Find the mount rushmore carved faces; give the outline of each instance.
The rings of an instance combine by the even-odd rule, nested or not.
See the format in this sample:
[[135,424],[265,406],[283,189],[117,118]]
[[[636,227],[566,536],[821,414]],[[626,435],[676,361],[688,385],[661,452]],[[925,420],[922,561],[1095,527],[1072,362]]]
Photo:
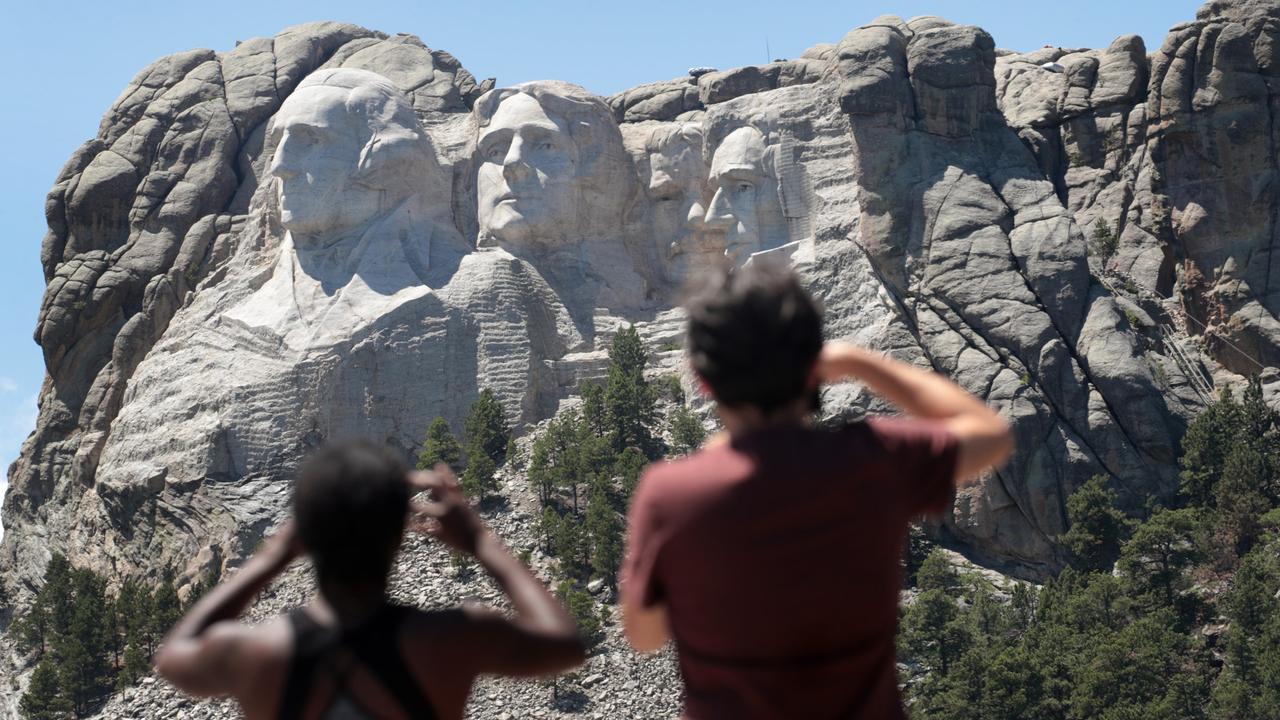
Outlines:
[[634,184],[619,130],[606,103],[577,85],[555,81],[538,81],[490,91],[476,102],[474,112],[479,130],[476,143],[477,161],[477,211],[481,245],[498,244],[510,250],[549,248],[618,235]]
[[427,183],[426,194],[440,195],[446,188],[430,142],[419,126],[408,99],[386,79],[374,73],[355,69],[321,70],[307,77],[283,104],[273,123],[273,134],[279,135],[269,173],[278,180],[282,225],[292,233],[295,244],[323,244],[400,206],[412,196],[425,194],[421,182]]
[[753,253],[778,247],[790,241],[780,196],[778,179],[773,164],[773,149],[767,145],[764,133],[747,125],[730,132],[715,150],[710,163],[709,182],[714,194],[706,211],[705,220],[706,227],[725,232],[726,255],[737,264],[743,262]]
[[703,196],[706,186],[706,166],[702,158],[703,134],[700,126],[693,123],[684,123],[671,127],[661,127],[652,131],[644,147],[648,164],[647,192],[652,208],[653,230],[660,259],[673,259],[680,254],[703,251],[706,239],[703,232],[706,206]]
[[243,304],[231,310],[227,316],[249,326],[271,328],[296,348],[340,337],[410,299],[427,292],[433,236],[440,239],[439,253],[450,251],[450,184],[406,97],[384,77],[359,69],[320,70],[307,77],[284,103],[273,121],[270,139],[276,142],[269,173],[277,180],[280,223],[288,231],[271,278]]

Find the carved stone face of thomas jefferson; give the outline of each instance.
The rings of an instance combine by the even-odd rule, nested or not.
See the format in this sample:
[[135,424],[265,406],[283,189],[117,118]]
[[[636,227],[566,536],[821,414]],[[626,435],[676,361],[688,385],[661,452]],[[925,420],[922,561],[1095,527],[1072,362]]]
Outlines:
[[478,131],[476,138],[476,191],[480,244],[496,244],[512,250],[547,250],[589,240],[617,239],[622,229],[625,209],[635,194],[636,178],[612,112],[604,101],[576,85],[555,81],[541,81],[492,90],[477,100],[473,111]]
[[477,148],[480,163],[477,180],[478,209],[481,231],[509,243],[524,244],[536,238],[549,238],[565,232],[578,210],[574,183],[577,161],[577,148],[562,119],[551,117],[532,95],[517,93],[502,101],[489,123],[479,137]]

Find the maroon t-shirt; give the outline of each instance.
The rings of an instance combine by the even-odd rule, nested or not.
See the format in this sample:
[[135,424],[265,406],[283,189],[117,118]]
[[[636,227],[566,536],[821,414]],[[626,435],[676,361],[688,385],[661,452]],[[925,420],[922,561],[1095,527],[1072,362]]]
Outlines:
[[640,482],[631,507],[623,581],[628,593],[637,593],[645,605],[665,604],[686,691],[685,717],[700,720],[719,718],[903,718],[896,679],[895,642],[901,559],[908,522],[914,515],[943,513],[953,497],[956,442],[940,423],[875,417],[830,431],[796,426],[754,433],[679,460],[651,465]]

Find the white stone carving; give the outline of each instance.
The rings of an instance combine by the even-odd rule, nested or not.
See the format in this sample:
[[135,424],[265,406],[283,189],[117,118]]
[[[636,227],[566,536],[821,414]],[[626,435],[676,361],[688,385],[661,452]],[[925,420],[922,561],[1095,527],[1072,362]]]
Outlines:
[[[403,93],[383,77],[363,69],[321,70],[307,77],[283,104],[272,125],[271,138],[277,138],[270,170],[278,189],[279,219],[286,232],[275,267],[266,283],[243,303],[227,312],[227,317],[250,328],[271,330],[294,349],[327,344],[349,337],[352,332],[406,302],[427,294],[433,235],[450,225],[449,181]],[[456,243],[444,242],[437,255]]]
[[804,239],[808,232],[808,192],[802,168],[791,160],[789,142],[784,138],[770,143],[762,131],[753,126],[744,126],[731,131],[721,142],[711,157],[708,181],[713,194],[704,219],[707,228],[725,233],[725,254],[735,263],[743,263],[753,254],[778,249]]
[[477,101],[474,111],[477,127],[477,213],[480,230],[479,245],[496,244],[517,252],[575,244],[587,239],[618,237],[625,208],[632,199],[634,181],[622,140],[611,112],[603,100],[568,82],[542,81],[492,90]]

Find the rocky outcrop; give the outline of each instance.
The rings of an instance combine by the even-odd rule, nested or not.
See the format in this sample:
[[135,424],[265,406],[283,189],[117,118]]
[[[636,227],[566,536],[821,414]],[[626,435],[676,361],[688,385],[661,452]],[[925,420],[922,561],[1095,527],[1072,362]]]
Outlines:
[[[648,84],[602,100],[569,83],[478,84],[453,57],[409,37],[331,23],[305,25],[219,53],[201,50],[168,57],[142,73],[105,116],[99,135],[74,154],[50,194],[43,258],[48,285],[36,333],[49,365],[37,427],[11,471],[0,563],[22,594],[34,587],[53,549],[98,567],[144,574],[175,563],[189,575],[239,559],[284,512],[291,470],[310,446],[339,434],[367,433],[410,454],[434,415],[458,423],[479,387],[494,387],[519,427],[532,427],[603,368],[607,338],[627,322],[662,346],[677,338],[679,286],[715,263],[786,258],[827,306],[829,332],[951,375],[1013,420],[1021,448],[1014,462],[964,491],[938,531],[977,559],[1032,575],[1061,565],[1066,497],[1093,474],[1106,473],[1131,511],[1175,489],[1178,439],[1217,381],[1277,363],[1272,79],[1275,3],[1211,3],[1149,59],[1141,39],[1124,35],[1105,50],[1000,51],[984,30],[939,19],[882,17],[796,59]],[[826,412],[844,418],[884,407],[853,385],[826,391]],[[332,165],[299,149],[317,115],[336,120],[342,132],[319,133],[348,164]],[[1203,338],[1217,363],[1200,358],[1186,331]]]
[[163,58],[140,73],[104,116],[98,136],[77,150],[61,171],[45,205],[49,228],[40,253],[48,283],[34,337],[44,351],[48,373],[41,392],[38,425],[9,474],[12,491],[5,497],[6,537],[1,562],[30,588],[57,540],[71,531],[75,510],[95,481],[100,457],[134,371],[166,330],[174,314],[200,286],[217,284],[248,219],[249,203],[266,170],[262,151],[268,120],[303,78],[325,64],[374,69],[402,85],[416,109],[438,126],[465,115],[481,89],[451,55],[429,49],[412,35],[387,36],[347,24],[321,23],[290,28],[274,38],[250,39],[226,54],[200,49]]
[[1140,38],[1124,35],[1103,51],[1046,48],[1026,55],[1008,54],[996,61],[999,92],[1003,113],[1037,155],[1042,169],[1088,236],[1115,236],[1115,254],[1096,259],[1098,265],[1164,297],[1176,296],[1187,316],[1187,330],[1203,339],[1216,361],[1239,374],[1259,373],[1276,366],[1280,335],[1280,302],[1275,278],[1280,250],[1274,219],[1277,211],[1276,110],[1280,8],[1273,2],[1207,2],[1194,21],[1177,26],[1149,58]]
[[857,148],[855,169],[862,209],[860,241],[928,364],[989,399],[1012,419],[1021,452],[1011,464],[959,499],[947,529],[980,551],[1032,563],[1056,558],[1054,537],[1065,529],[1065,498],[1089,476],[1101,472],[1112,476],[1130,507],[1176,488],[1176,445],[1191,398],[1180,398],[1155,382],[1155,368],[1168,361],[1151,352],[1110,291],[1091,278],[1083,235],[1035,159],[997,108],[994,43],[984,31],[931,18],[909,22],[884,18],[848,34],[837,46],[839,96]]

